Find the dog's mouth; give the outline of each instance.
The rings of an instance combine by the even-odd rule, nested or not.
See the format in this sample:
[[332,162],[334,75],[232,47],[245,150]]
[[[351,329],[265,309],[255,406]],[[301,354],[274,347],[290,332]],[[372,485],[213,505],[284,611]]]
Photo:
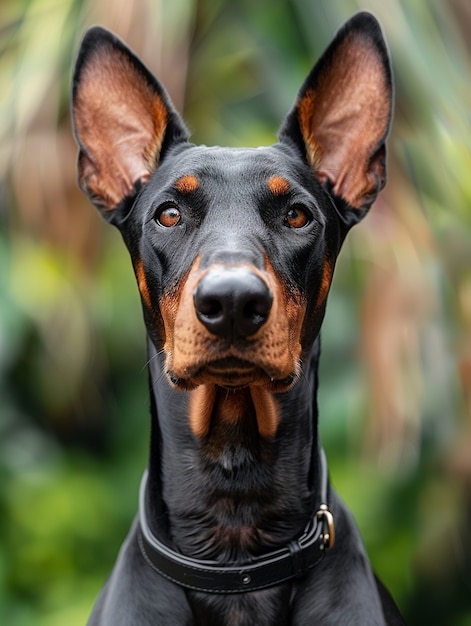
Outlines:
[[251,362],[245,360],[232,357],[228,357],[214,361],[205,366],[199,374],[198,378],[207,379],[203,382],[211,382],[223,387],[234,388],[238,388],[246,386],[258,380],[263,376],[263,372]]
[[240,389],[250,386],[255,386],[268,388],[275,393],[289,390],[295,383],[299,375],[296,370],[286,375],[273,371],[269,372],[257,364],[247,360],[230,356],[211,361],[203,365],[183,378],[168,371],[168,377],[173,386],[182,390],[191,390],[201,385],[209,384],[232,390]]

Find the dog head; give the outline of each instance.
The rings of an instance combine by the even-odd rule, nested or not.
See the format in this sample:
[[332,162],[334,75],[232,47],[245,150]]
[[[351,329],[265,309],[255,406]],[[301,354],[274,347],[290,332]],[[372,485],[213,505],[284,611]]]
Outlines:
[[287,391],[298,379],[303,358],[308,354],[320,329],[338,251],[349,228],[363,217],[386,181],[385,144],[392,113],[392,84],[388,53],[377,21],[367,13],[359,13],[345,24],[309,74],[281,127],[277,145],[254,149],[195,146],[189,142],[187,129],[160,84],[124,44],[103,28],[91,28],[83,39],[75,69],[72,98],[73,124],[79,148],[79,184],[107,221],[119,227],[131,255],[141,297],[147,329],[156,348],[165,350],[168,382],[177,388],[191,390],[204,385],[234,389],[250,387],[255,404],[263,395],[260,390]]

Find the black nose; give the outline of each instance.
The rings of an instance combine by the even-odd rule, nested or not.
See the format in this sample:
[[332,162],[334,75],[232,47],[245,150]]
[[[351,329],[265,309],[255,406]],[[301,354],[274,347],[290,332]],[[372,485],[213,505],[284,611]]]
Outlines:
[[258,276],[247,268],[240,267],[213,269],[203,276],[193,294],[196,313],[199,319],[211,333],[233,340],[254,334],[267,320],[271,308],[273,296],[267,284]]

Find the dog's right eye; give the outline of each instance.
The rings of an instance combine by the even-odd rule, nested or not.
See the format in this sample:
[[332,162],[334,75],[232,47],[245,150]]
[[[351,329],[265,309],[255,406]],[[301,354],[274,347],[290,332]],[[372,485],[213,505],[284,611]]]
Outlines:
[[170,228],[178,225],[181,220],[181,214],[179,210],[176,206],[172,205],[165,205],[156,215],[156,220],[162,227]]
[[299,229],[305,227],[312,221],[307,211],[303,208],[299,206],[292,206],[288,211],[284,219],[284,224],[290,228]]

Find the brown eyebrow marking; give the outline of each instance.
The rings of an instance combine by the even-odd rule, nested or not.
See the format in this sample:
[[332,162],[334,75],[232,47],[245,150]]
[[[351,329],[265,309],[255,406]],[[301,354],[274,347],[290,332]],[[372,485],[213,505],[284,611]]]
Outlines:
[[197,190],[199,186],[199,182],[195,175],[184,175],[177,180],[175,184],[175,188],[181,193],[186,194],[191,193]]
[[267,184],[270,191],[276,196],[280,195],[284,195],[288,193],[290,189],[290,185],[288,181],[284,178],[280,176],[275,175],[270,177]]

